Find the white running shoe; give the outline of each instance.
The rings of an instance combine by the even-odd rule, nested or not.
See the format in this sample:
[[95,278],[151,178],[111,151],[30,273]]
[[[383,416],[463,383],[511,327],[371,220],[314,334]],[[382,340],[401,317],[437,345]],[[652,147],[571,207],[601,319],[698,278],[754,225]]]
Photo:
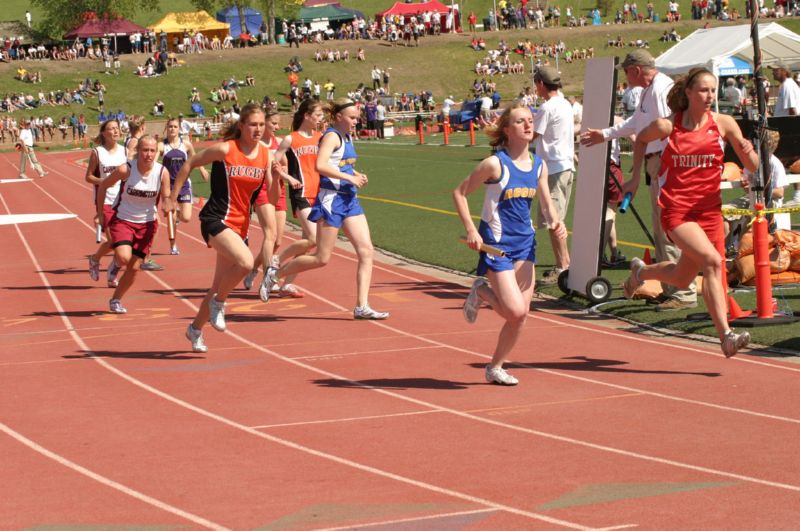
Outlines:
[[277,255],[273,255],[272,259],[271,260],[271,266],[275,268],[275,269],[279,269],[280,265],[280,257]]
[[518,380],[507,372],[501,367],[497,368],[493,368],[487,364],[485,371],[485,377],[487,382],[510,386],[516,385],[518,384]]
[[185,333],[185,337],[191,341],[192,347],[192,351],[196,353],[204,353],[208,351],[208,347],[205,345],[202,334],[202,331],[194,329],[194,328],[190,322]]
[[180,252],[177,246],[178,245],[173,245],[170,250],[170,255],[180,255]]
[[116,288],[118,285],[118,281],[117,277],[121,268],[117,265],[116,261],[112,258],[107,270],[107,283],[108,287],[112,288]]
[[226,329],[225,316],[225,303],[216,300],[216,292],[212,297],[209,303],[209,322],[213,328],[219,331],[223,331]]
[[245,290],[251,290],[255,279],[258,273],[258,270],[252,270],[244,277],[243,282],[243,286]]
[[109,308],[110,312],[117,314],[123,314],[127,313],[127,309],[123,307],[119,299],[109,299]]
[[477,290],[482,286],[487,284],[486,279],[481,276],[474,281],[472,286],[463,306],[463,314],[466,321],[471,324],[476,321],[481,301]]
[[637,257],[635,257],[631,260],[630,273],[623,285],[623,289],[625,298],[630,299],[634,296],[639,287],[645,284],[639,277],[641,270],[645,267],[645,263]]
[[269,301],[270,295],[274,288],[277,287],[278,282],[277,275],[277,270],[273,267],[269,267],[266,272],[259,288],[259,296],[261,301],[265,303]]
[[303,298],[305,294],[301,291],[293,284],[288,283],[278,289],[278,295],[282,298]]
[[723,353],[726,358],[733,357],[740,349],[745,347],[749,343],[751,338],[749,332],[744,332],[740,334],[736,334],[733,330],[729,330],[725,335],[721,343]]
[[389,316],[389,312],[379,312],[373,309],[367,304],[363,306],[358,306],[355,308],[353,313],[356,320],[386,320]]
[[100,276],[100,265],[99,261],[95,261],[93,257],[89,255],[88,259],[89,265],[89,270],[90,278],[94,281],[98,281]]

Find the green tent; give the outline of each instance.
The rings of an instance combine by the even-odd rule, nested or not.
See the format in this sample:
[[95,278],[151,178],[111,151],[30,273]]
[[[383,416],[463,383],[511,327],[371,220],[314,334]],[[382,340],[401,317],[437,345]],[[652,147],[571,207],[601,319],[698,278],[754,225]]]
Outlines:
[[298,18],[301,22],[306,23],[329,20],[330,21],[341,21],[352,20],[359,16],[363,18],[363,14],[357,10],[344,8],[338,5],[332,4],[316,7],[301,7]]

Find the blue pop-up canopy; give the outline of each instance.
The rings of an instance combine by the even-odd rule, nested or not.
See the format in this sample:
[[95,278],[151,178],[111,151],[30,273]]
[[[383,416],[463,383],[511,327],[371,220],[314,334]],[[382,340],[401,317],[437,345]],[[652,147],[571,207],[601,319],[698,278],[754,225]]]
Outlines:
[[718,65],[718,72],[719,76],[726,76],[747,75],[752,74],[752,66],[746,61],[736,56],[731,56],[720,61]]
[[[241,25],[239,11],[238,7],[232,6],[216,12],[216,19],[230,24],[230,35],[234,38],[238,38],[241,32]],[[251,35],[256,35],[260,34],[260,29],[263,19],[262,14],[258,11],[248,7],[243,8],[246,27],[248,31]]]

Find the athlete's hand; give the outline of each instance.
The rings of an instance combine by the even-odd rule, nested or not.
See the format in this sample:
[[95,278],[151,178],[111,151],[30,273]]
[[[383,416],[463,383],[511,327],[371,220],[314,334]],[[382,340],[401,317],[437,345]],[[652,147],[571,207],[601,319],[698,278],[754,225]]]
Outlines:
[[623,183],[622,190],[623,196],[628,193],[631,193],[633,199],[636,195],[639,184],[639,179],[633,178]]
[[161,209],[164,219],[167,219],[168,213],[176,210],[176,206],[174,202],[171,197],[166,197],[161,203]]
[[468,232],[466,239],[467,244],[469,248],[476,251],[480,251],[481,245],[483,244],[483,240],[479,233],[473,229]]
[[93,222],[95,226],[100,225],[102,226],[101,219],[102,219],[100,215],[96,213],[93,219]]
[[286,180],[293,189],[299,189],[303,187],[302,182],[292,177],[287,177]]
[[355,171],[351,181],[356,187],[360,188],[366,185],[368,181],[367,176],[368,175]]

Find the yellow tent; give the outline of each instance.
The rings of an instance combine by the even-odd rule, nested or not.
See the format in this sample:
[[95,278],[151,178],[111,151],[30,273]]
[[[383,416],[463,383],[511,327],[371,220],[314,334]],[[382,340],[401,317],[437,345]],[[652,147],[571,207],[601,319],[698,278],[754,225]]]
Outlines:
[[185,31],[192,33],[199,31],[205,36],[212,40],[215,35],[222,41],[229,33],[230,29],[229,24],[215,20],[205,11],[201,10],[196,12],[177,12],[169,13],[159,21],[149,26],[149,29],[153,31],[156,35],[157,47],[159,42],[158,36],[162,31],[166,33],[168,46],[170,50],[174,50],[175,37],[181,42]]

